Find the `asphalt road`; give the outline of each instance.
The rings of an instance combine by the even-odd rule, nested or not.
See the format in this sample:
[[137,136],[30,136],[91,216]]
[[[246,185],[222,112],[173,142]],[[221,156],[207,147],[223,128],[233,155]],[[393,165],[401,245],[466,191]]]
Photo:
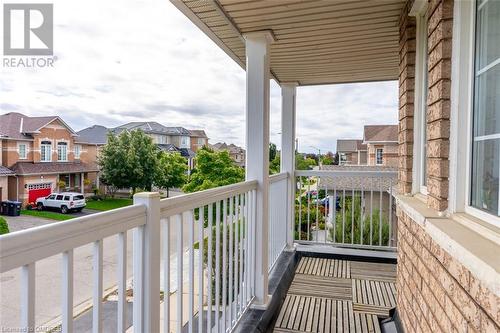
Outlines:
[[[36,324],[41,325],[56,318],[61,312],[61,281],[62,255],[60,254],[36,262],[36,300],[35,304]],[[19,326],[20,318],[20,294],[21,288],[20,269],[16,269],[0,274],[0,329],[14,329]],[[77,306],[87,302],[92,299],[92,243],[74,250],[74,305]],[[115,236],[104,239],[103,276],[103,284],[104,290],[116,285],[117,267],[117,237]],[[20,230],[49,223],[57,223],[57,221],[48,220],[35,217],[22,216],[13,218],[9,217],[8,222],[13,229]],[[132,277],[133,231],[129,231],[127,249],[127,276]],[[176,242],[179,237],[175,227],[172,227],[170,241],[170,254],[176,254]],[[189,228],[183,228],[183,243],[187,245]]]

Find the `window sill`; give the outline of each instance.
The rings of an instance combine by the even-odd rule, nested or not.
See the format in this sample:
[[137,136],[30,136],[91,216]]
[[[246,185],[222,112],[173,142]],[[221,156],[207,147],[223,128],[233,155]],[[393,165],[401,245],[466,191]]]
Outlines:
[[500,262],[498,259],[498,253],[500,253],[500,229],[486,222],[465,213],[457,214],[450,216],[445,216],[434,210],[426,206],[426,204],[416,197],[401,196],[397,196],[397,204],[412,220],[419,224],[432,239],[471,272],[476,277],[482,281],[491,291],[498,295],[500,294]]

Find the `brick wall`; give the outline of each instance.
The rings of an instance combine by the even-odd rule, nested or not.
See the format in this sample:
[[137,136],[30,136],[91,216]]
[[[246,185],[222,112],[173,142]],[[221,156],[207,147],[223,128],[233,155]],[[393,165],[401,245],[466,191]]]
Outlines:
[[415,18],[407,16],[413,1],[408,1],[402,12],[400,19],[400,29],[399,52],[400,63],[399,64],[399,132],[398,136],[399,146],[399,170],[398,174],[399,190],[403,194],[411,193],[412,185],[413,126],[414,104],[415,69],[416,31]]
[[406,332],[500,332],[500,298],[483,285],[472,273],[452,257],[429,236],[422,227],[398,208],[398,271],[396,284],[398,292],[397,297],[397,307]]
[[428,142],[427,157],[427,172],[428,206],[439,211],[444,211],[447,207],[449,164],[448,160],[449,146],[450,118],[451,59],[453,12],[453,0],[430,0],[426,15],[428,19],[428,84],[427,138]]

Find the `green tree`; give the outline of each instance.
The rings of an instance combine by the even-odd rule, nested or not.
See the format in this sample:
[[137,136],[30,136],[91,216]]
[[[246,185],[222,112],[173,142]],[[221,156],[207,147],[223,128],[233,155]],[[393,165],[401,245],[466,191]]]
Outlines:
[[154,183],[157,187],[163,188],[167,190],[167,197],[169,197],[169,189],[176,187],[182,187],[186,182],[187,178],[186,174],[187,168],[186,160],[179,153],[163,152],[163,151],[158,154],[158,171]]
[[316,166],[317,164],[315,159],[311,158],[304,158],[303,155],[299,154],[296,154],[296,169],[299,170],[310,170],[312,166]]
[[280,172],[280,168],[281,162],[280,154],[278,153],[272,161],[270,161],[269,168],[269,174],[276,174]]
[[136,130],[134,131],[124,131],[117,136],[112,133],[108,135],[108,142],[103,148],[99,157],[98,162],[101,168],[103,176],[107,184],[119,188],[131,187],[134,194],[137,188],[143,188],[150,191],[158,170],[157,148],[150,137],[146,135],[141,131]]
[[275,144],[271,142],[269,145],[269,161],[271,162],[276,158],[277,154],[277,148],[276,144]]
[[333,165],[334,163],[335,157],[333,153],[329,151],[329,152],[322,156],[321,159],[323,165]]
[[196,167],[187,184],[182,187],[185,192],[194,192],[208,189],[216,187],[228,185],[240,182],[244,180],[245,174],[243,169],[235,164],[227,151],[220,151],[216,152],[207,147],[204,147],[197,151],[196,163]]
[[9,228],[6,220],[2,217],[0,217],[0,235],[9,233]]

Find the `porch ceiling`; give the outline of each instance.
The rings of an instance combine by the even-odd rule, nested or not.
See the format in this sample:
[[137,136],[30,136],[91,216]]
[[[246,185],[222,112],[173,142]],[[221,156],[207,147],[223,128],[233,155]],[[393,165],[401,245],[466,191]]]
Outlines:
[[245,68],[245,45],[242,35],[249,32],[271,29],[277,41],[271,45],[271,70],[274,77],[280,82],[297,82],[302,85],[388,80],[394,80],[398,78],[399,48],[399,36],[398,21],[404,0],[272,0],[170,0],[177,7],[243,68]]

